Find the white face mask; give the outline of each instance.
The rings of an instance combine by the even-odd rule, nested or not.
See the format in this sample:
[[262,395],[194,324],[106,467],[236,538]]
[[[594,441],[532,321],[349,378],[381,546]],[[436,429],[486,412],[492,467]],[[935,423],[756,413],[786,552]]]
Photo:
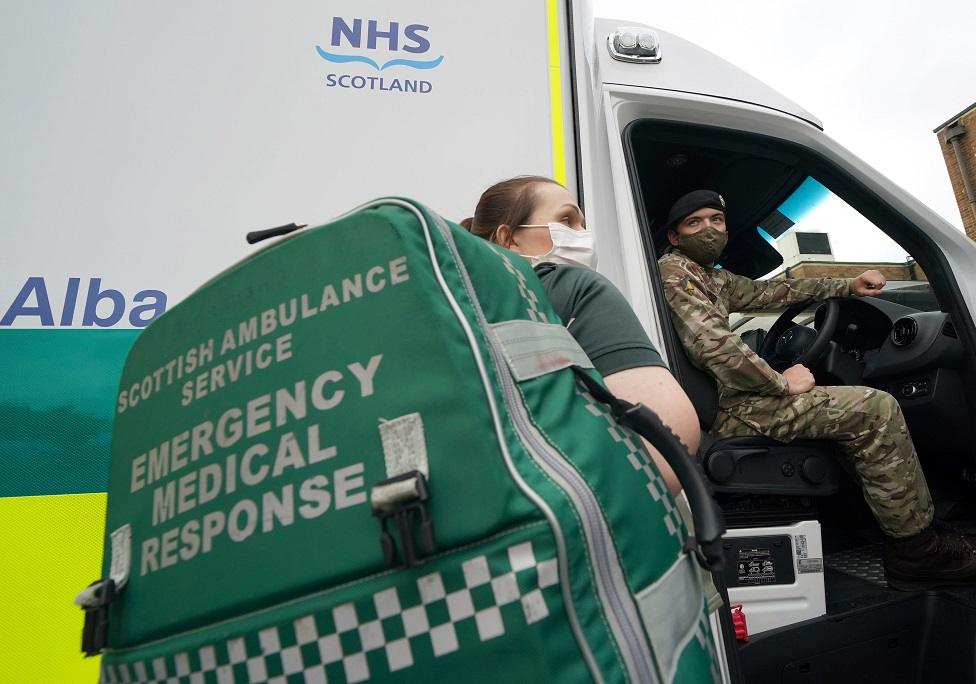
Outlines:
[[540,255],[522,255],[534,265],[545,262],[579,266],[595,270],[597,263],[597,258],[592,231],[586,230],[574,230],[560,223],[552,222],[544,226],[531,224],[518,227],[548,227],[553,246],[547,253]]

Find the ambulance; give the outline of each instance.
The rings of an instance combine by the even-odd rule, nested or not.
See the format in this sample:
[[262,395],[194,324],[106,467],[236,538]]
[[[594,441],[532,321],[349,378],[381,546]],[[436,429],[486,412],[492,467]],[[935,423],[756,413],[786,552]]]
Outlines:
[[[273,5],[251,1],[233,4],[3,4],[0,218],[4,225],[0,279],[0,539],[5,559],[0,671],[12,681],[94,681],[98,660],[79,658],[80,611],[71,603],[78,590],[100,574],[110,439],[114,415],[153,393],[153,385],[118,387],[124,357],[140,331],[216,273],[253,252],[245,233],[292,222],[318,225],[376,197],[410,196],[455,222],[472,214],[482,189],[519,173],[551,176],[574,192],[596,237],[600,271],[619,287],[695,404],[705,430],[714,414],[715,388],[685,360],[662,296],[656,261],[666,244],[665,218],[672,201],[691,189],[714,188],[727,198],[730,240],[721,266],[755,279],[801,273],[829,275],[848,262],[889,272],[890,292],[876,300],[844,300],[829,327],[822,312],[771,311],[739,323],[746,342],[768,350],[794,317],[824,340],[818,383],[873,385],[897,396],[940,509],[965,514],[976,458],[976,248],[961,232],[832,140],[817,117],[731,64],[678,36],[634,21],[602,18],[586,0],[510,0],[463,4],[366,0]],[[823,445],[785,450],[755,444],[740,448],[706,440],[699,458],[727,515],[725,586],[752,629],[746,641],[736,641],[727,627],[723,678],[735,681],[973,681],[976,594],[965,590],[900,594],[887,587],[880,564],[880,537],[851,478]]]

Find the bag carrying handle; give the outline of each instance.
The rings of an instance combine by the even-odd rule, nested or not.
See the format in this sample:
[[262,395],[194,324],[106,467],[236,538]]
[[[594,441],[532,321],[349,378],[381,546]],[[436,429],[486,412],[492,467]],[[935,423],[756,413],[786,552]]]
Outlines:
[[687,550],[693,552],[702,567],[713,572],[721,570],[723,564],[722,535],[725,531],[724,519],[709,486],[692,456],[670,429],[653,411],[641,404],[633,404],[617,397],[580,367],[572,366],[576,376],[595,399],[608,406],[615,420],[621,425],[633,430],[646,439],[659,451],[675,473],[688,498],[695,526],[695,537],[689,538]]

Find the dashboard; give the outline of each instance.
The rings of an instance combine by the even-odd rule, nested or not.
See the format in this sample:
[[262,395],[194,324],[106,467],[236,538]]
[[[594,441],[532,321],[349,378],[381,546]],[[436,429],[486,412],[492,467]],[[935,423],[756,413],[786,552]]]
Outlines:
[[[976,386],[962,341],[950,316],[940,311],[922,310],[877,297],[849,297],[835,300],[839,307],[837,325],[822,357],[811,369],[819,386],[839,385],[872,387],[889,393],[897,400],[904,414],[919,454],[942,464],[953,464],[972,452],[972,427],[976,420],[968,405],[976,396]],[[747,345],[757,352],[764,346],[774,311],[741,319],[732,326]],[[811,318],[809,311],[795,320],[808,329],[822,329],[826,309],[821,304]]]
[[[963,356],[963,347],[948,314],[942,312],[920,311],[895,303],[875,298],[848,298],[839,300],[840,308],[838,324],[827,356],[843,355],[844,359],[833,358],[832,368],[838,384],[870,384],[876,386],[886,380],[903,376],[934,368],[958,366]],[[822,311],[817,311],[814,325],[818,327],[822,319]],[[892,392],[897,396],[903,392]]]
[[[964,348],[949,314],[937,311],[922,311],[877,298],[852,298],[838,300],[840,307],[838,324],[822,360],[813,371],[820,385],[865,385],[886,391],[895,397],[903,411],[919,453],[946,463],[947,456],[967,453],[970,432],[966,393],[964,385]],[[825,309],[819,308],[814,320],[815,327],[822,322]]]

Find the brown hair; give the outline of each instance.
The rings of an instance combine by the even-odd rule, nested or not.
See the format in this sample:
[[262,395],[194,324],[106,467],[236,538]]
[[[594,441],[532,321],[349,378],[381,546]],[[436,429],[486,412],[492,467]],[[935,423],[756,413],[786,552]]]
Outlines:
[[535,199],[534,186],[543,183],[559,184],[554,180],[544,176],[525,175],[508,179],[492,185],[481,195],[473,217],[462,220],[460,225],[476,235],[490,241],[494,239],[497,228],[502,224],[515,227],[527,222],[535,207]]

